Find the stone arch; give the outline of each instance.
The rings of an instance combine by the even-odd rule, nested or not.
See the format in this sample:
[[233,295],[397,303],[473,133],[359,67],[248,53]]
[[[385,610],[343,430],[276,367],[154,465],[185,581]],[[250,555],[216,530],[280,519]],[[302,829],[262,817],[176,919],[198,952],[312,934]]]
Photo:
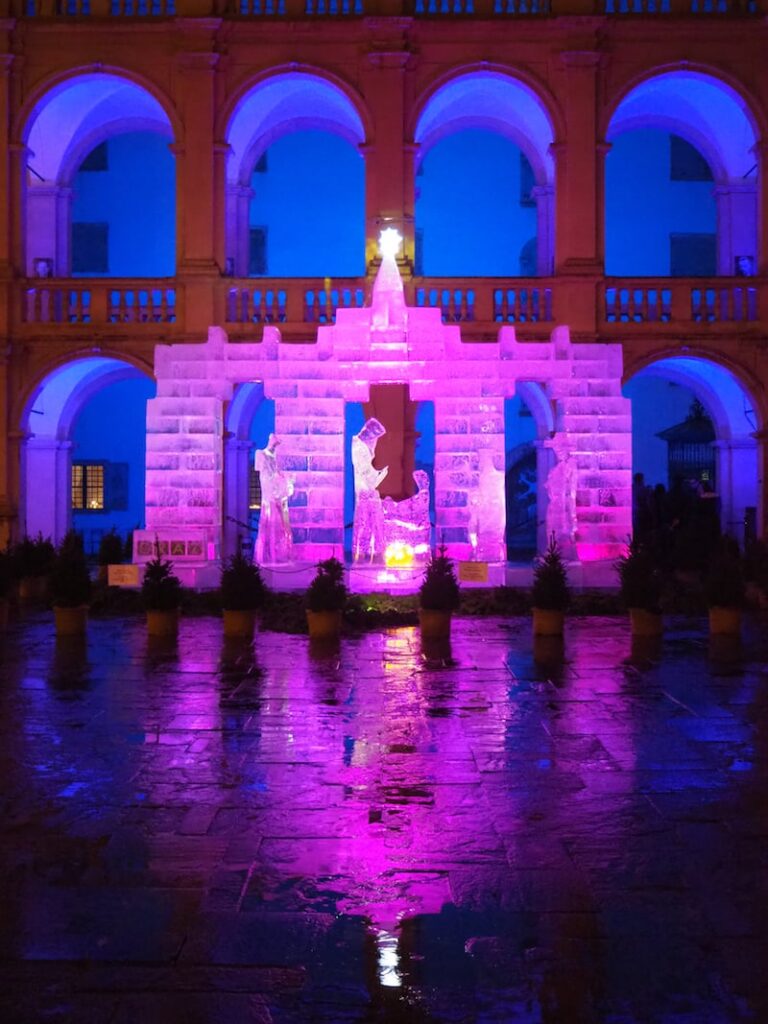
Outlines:
[[362,146],[368,135],[368,119],[361,101],[345,84],[317,70],[295,66],[274,69],[266,76],[249,84],[227,105],[221,134],[229,148],[227,162],[226,227],[226,248],[227,258],[237,276],[246,276],[248,271],[248,237],[250,204],[252,197],[251,176],[258,159],[272,143],[295,131],[317,129],[334,134],[356,147]]
[[245,524],[241,518],[242,510],[248,508],[248,499],[251,461],[253,444],[250,439],[250,427],[257,410],[265,400],[264,386],[262,381],[253,381],[236,385],[231,401],[227,403],[224,420],[225,428],[224,459],[224,509],[223,554],[230,555],[236,552],[239,537],[243,535]]
[[99,143],[128,131],[152,131],[172,141],[178,138],[178,121],[168,103],[145,84],[119,70],[91,69],[86,68],[50,83],[36,93],[25,109],[20,134],[27,151],[27,168],[23,191],[27,226],[26,253],[27,273],[34,274],[33,260],[41,258],[49,260],[56,276],[67,276],[70,272],[71,258],[70,245],[72,194],[70,185],[83,158]]
[[625,377],[625,385],[635,380],[654,377],[687,387],[703,404],[712,420],[715,432],[717,487],[721,503],[721,524],[724,531],[743,541],[746,509],[755,508],[756,523],[763,522],[761,467],[759,448],[755,434],[761,430],[763,418],[752,388],[743,375],[705,354],[687,352],[683,354],[662,354],[650,357],[634,367]]
[[71,525],[71,490],[70,477],[73,427],[78,416],[90,398],[105,387],[123,380],[153,377],[148,370],[122,356],[100,354],[75,357],[49,370],[35,384],[24,403],[20,418],[20,429],[24,437],[21,453],[22,533],[35,534],[41,532],[58,543]]
[[750,176],[757,162],[758,125],[752,108],[744,98],[743,93],[718,72],[687,67],[656,69],[629,85],[609,108],[604,128],[605,138],[609,143],[625,133],[642,128],[655,128],[681,137],[698,151],[709,165],[714,179],[717,223],[717,270],[719,274],[734,274],[736,256],[748,256],[757,266],[757,176]]
[[551,272],[554,252],[554,187],[555,169],[551,148],[556,136],[552,105],[545,100],[542,88],[509,70],[485,66],[474,69],[464,69],[448,78],[437,82],[420,100],[415,109],[412,127],[414,141],[417,145],[417,165],[431,148],[443,139],[460,131],[472,128],[489,131],[506,138],[519,147],[530,163],[536,185],[533,195],[536,204],[538,245],[537,272],[543,276]]

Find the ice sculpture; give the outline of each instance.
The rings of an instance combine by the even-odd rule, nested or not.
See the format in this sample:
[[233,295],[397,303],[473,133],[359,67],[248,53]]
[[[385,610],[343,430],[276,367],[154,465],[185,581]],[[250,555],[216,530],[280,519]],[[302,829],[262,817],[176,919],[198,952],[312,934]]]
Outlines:
[[496,469],[493,460],[493,450],[481,449],[478,454],[479,460],[479,480],[477,489],[472,493],[470,500],[470,519],[468,532],[474,558],[491,562],[506,560],[505,539],[506,508],[505,504],[504,471]]
[[381,496],[378,491],[378,485],[387,476],[388,466],[380,470],[372,466],[378,439],[386,432],[383,426],[376,418],[369,418],[360,432],[352,438],[351,455],[354,473],[355,504],[353,524],[353,560],[357,562],[367,560],[371,562],[382,559],[385,550],[384,517]]
[[289,562],[292,557],[292,534],[289,518],[288,499],[293,493],[294,487],[292,479],[278,467],[276,455],[276,448],[280,440],[272,433],[265,448],[256,451],[254,459],[255,470],[260,474],[261,494],[261,510],[255,549],[255,561],[260,564],[275,564]]
[[547,539],[553,535],[564,556],[568,558],[576,558],[575,536],[577,468],[572,449],[572,441],[559,432],[552,439],[545,442],[545,446],[553,452],[557,461],[550,470],[546,482],[547,505],[546,516],[546,533]]
[[412,497],[396,502],[390,497],[384,498],[383,505],[385,550],[389,551],[393,545],[407,545],[416,563],[426,561],[430,548],[430,504],[429,475],[423,470],[418,470],[413,473],[413,479],[417,487],[417,492]]

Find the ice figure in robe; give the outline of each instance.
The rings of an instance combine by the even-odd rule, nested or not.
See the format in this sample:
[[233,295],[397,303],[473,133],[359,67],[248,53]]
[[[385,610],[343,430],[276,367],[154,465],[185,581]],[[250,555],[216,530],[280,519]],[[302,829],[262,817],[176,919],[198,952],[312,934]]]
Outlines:
[[494,452],[489,449],[481,449],[478,454],[479,458],[479,479],[478,488],[470,498],[470,512],[469,537],[475,559],[491,562],[502,561],[506,559],[505,542],[506,508],[505,503],[505,475],[503,470],[496,470],[493,459]]
[[260,564],[275,564],[289,562],[292,556],[292,533],[289,520],[288,498],[293,494],[294,487],[292,479],[279,468],[275,450],[280,440],[272,433],[265,448],[256,451],[254,461],[255,470],[260,474],[261,494],[261,510],[255,549],[255,561]]
[[372,562],[383,557],[385,544],[382,500],[377,488],[379,484],[387,475],[388,467],[380,470],[372,466],[378,439],[386,432],[383,426],[376,418],[369,418],[360,432],[352,438],[351,455],[354,474],[355,503],[352,541],[353,561],[357,562],[365,560]]
[[553,535],[565,558],[575,558],[576,494],[576,464],[568,439],[561,434],[556,434],[553,439],[545,442],[545,446],[551,449],[557,460],[555,465],[550,469],[546,482],[546,491],[548,500],[546,515],[546,538]]

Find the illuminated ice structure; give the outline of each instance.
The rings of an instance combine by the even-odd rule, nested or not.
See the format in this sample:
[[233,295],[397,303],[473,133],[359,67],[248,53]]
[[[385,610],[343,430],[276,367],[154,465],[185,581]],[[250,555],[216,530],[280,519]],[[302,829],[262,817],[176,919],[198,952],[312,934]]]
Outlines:
[[[459,325],[442,323],[440,308],[406,306],[394,245],[385,245],[368,308],[338,308],[335,324],[319,326],[315,344],[282,344],[278,326],[265,325],[261,342],[230,344],[222,327],[210,327],[207,341],[156,347],[157,397],[147,404],[146,531],[137,531],[135,550],[157,537],[176,549],[175,563],[190,581],[201,580],[199,570],[221,558],[226,488],[228,508],[232,508],[232,474],[224,464],[223,409],[238,384],[259,381],[275,406],[275,432],[282,438],[278,464],[294,478],[290,512],[295,562],[309,564],[344,551],[344,440],[346,403],[366,403],[371,384],[407,383],[411,400],[434,402],[435,425],[434,502],[436,539],[444,541],[452,558],[494,560],[504,558],[505,399],[521,393],[538,426],[539,546],[545,545],[547,529],[555,529],[575,563],[610,562],[622,551],[631,527],[631,418],[629,401],[621,397],[622,353],[619,344],[572,343],[567,326],[556,327],[547,343],[518,341],[513,325],[501,326],[497,343],[463,343]],[[558,470],[568,486],[547,486],[547,476],[562,460],[557,451],[567,451],[567,463]],[[389,521],[399,518],[389,506]]]

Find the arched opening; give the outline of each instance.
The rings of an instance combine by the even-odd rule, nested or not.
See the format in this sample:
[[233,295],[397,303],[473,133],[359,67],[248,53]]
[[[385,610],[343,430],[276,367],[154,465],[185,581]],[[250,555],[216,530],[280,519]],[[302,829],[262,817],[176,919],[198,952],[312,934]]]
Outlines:
[[365,178],[363,157],[359,149],[365,138],[362,121],[352,102],[339,87],[311,73],[286,71],[254,86],[239,102],[227,129],[228,144],[226,250],[228,271],[238,276],[358,276],[365,272]]
[[[528,157],[514,142],[490,131],[467,129],[440,140],[426,154],[417,171],[416,228],[417,232],[416,267],[418,273],[430,276],[535,276],[537,269],[535,256],[537,216],[533,174]],[[533,235],[533,261],[529,247],[527,254],[522,251]],[[468,189],[467,182],[482,182],[482,187]]]
[[606,134],[611,146],[606,158],[605,187],[605,273],[618,276],[681,276],[748,275],[757,268],[757,187],[756,132],[743,100],[724,83],[706,74],[680,71],[658,75],[637,86],[617,105]]
[[554,138],[552,124],[540,98],[525,83],[502,73],[484,71],[462,75],[441,87],[427,101],[416,125],[415,139],[419,146],[416,176],[416,272],[438,276],[500,276],[547,275],[552,273],[554,245],[554,169],[550,148]]
[[175,266],[175,159],[167,145],[174,139],[169,118],[159,102],[148,91],[118,75],[98,72],[79,75],[48,91],[35,105],[24,132],[28,153],[25,186],[27,271],[31,276],[150,277],[173,275]]
[[325,131],[296,131],[272,143],[257,162],[251,181],[252,198],[250,204],[248,250],[248,276],[356,277],[364,274],[364,230],[365,180],[363,159],[358,149],[334,133]]
[[760,513],[759,505],[761,490],[757,441],[753,435],[760,428],[754,403],[746,387],[731,371],[703,357],[675,356],[658,360],[633,375],[622,391],[632,401],[634,487],[633,492],[635,530],[640,532],[655,531],[677,550],[671,554],[681,563],[699,558],[719,529],[743,543],[753,538]]
[[46,375],[27,404],[21,425],[26,437],[22,451],[23,509],[23,531],[31,535],[40,532],[58,542],[71,527],[82,534],[87,552],[96,552],[101,536],[114,527],[124,538],[135,527],[143,527],[146,448],[146,401],[155,395],[155,382],[135,366],[113,357],[89,357],[72,361]]
[[224,528],[223,549],[226,557],[240,550],[252,557],[260,513],[260,487],[258,477],[254,469],[254,451],[266,446],[270,433],[275,430],[275,401],[265,398],[263,384],[258,381],[238,385],[228,407],[225,421],[224,472]]
[[505,441],[505,498],[507,559],[512,562],[529,562],[546,543],[543,524],[546,507],[546,492],[543,485],[550,467],[551,452],[543,446],[543,441],[555,429],[551,405],[542,386],[532,382],[518,382],[515,396],[505,400],[504,407]]

